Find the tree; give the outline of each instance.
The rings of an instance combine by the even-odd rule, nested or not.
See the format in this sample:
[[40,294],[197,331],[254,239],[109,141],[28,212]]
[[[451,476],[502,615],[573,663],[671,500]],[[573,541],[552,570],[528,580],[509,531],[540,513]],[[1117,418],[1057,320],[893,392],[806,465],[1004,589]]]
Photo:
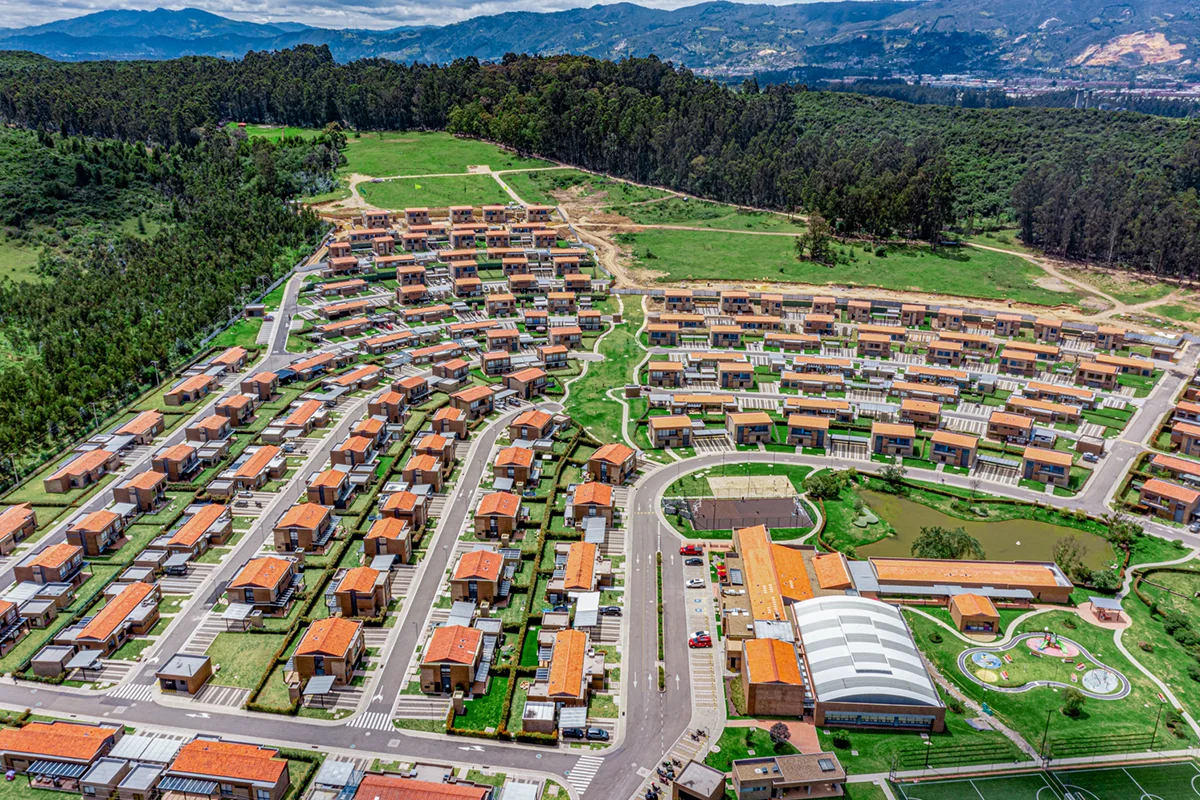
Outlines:
[[886,484],[888,491],[895,493],[899,492],[902,487],[902,483],[906,475],[906,468],[901,464],[887,464],[879,471],[879,476]]
[[1114,513],[1103,515],[1102,520],[1108,529],[1108,539],[1116,547],[1123,551],[1128,552],[1136,540],[1142,536],[1144,532],[1142,526],[1125,514]]
[[790,740],[790,730],[787,725],[782,722],[775,722],[769,730],[769,735],[777,750],[784,744]]
[[953,559],[958,560],[971,558],[981,560],[985,558],[985,552],[979,541],[970,535],[961,527],[950,529],[939,526],[921,527],[920,533],[911,548],[911,554],[918,558],[943,559]]
[[1086,700],[1086,696],[1077,689],[1073,687],[1069,687],[1064,692],[1063,704],[1061,708],[1062,713],[1073,718],[1077,717],[1082,713]]
[[806,231],[796,238],[795,245],[797,259],[804,259],[806,252],[808,259],[817,263],[826,264],[831,263],[833,236],[833,231],[827,220],[819,213],[814,213],[809,217]]
[[836,499],[840,494],[844,486],[844,479],[839,472],[825,471],[808,476],[804,482],[804,486],[809,496],[815,499],[826,500]]
[[1088,582],[1093,572],[1084,562],[1088,550],[1086,544],[1078,537],[1071,535],[1066,535],[1056,539],[1052,550],[1054,562],[1070,577],[1079,582]]

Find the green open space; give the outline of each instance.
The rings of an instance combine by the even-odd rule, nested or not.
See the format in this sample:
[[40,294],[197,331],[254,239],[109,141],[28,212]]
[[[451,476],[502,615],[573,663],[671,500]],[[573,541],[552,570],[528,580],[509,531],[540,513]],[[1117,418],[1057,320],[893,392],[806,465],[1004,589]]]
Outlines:
[[215,337],[210,343],[212,347],[224,349],[235,346],[246,348],[253,347],[256,343],[257,338],[264,321],[260,316],[256,318],[242,318],[235,322]]
[[379,177],[449,173],[466,173],[469,166],[485,165],[493,170],[534,168],[552,166],[548,161],[520,157],[493,144],[473,139],[459,138],[446,132],[369,132],[356,136],[348,134],[345,152],[347,163],[340,172]]
[[1146,313],[1157,315],[1181,322],[1190,323],[1200,321],[1200,309],[1195,306],[1191,305],[1172,303],[1168,303],[1151,307]]
[[916,291],[990,299],[1005,299],[1041,305],[1079,304],[1079,294],[1041,288],[1036,282],[1046,276],[1037,266],[1016,255],[968,248],[944,248],[932,252],[928,247],[891,245],[880,251],[840,245],[844,259],[853,254],[853,260],[832,267],[796,259],[792,236],[750,235],[732,236],[716,231],[649,230],[617,235],[619,241],[631,246],[638,267],[659,272],[662,281],[704,281],[753,280],[866,286],[899,291]]
[[45,279],[35,271],[38,261],[39,255],[36,249],[27,247],[12,239],[6,234],[0,232],[0,280],[27,281],[39,282]]
[[605,394],[611,389],[619,388],[634,379],[634,367],[645,354],[636,336],[645,315],[637,298],[623,301],[624,323],[613,327],[599,342],[598,352],[604,356],[604,360],[588,363],[586,372],[568,384],[568,396],[565,402],[566,410],[572,419],[600,441],[621,441],[622,406]]
[[778,745],[773,743],[767,731],[757,727],[726,727],[718,741],[719,750],[715,749],[705,758],[704,763],[711,767],[726,772],[730,771],[732,761],[754,756],[785,755],[800,752],[788,742],[783,742]]
[[274,654],[282,645],[286,637],[282,635],[220,632],[205,653],[212,658],[215,673],[212,679],[213,684],[251,689],[256,685],[266,670],[271,667]]
[[475,699],[465,701],[465,713],[454,717],[453,726],[465,730],[484,731],[489,728],[499,729],[504,702],[507,695],[508,677],[494,676],[491,680],[486,694]]
[[1139,304],[1164,298],[1177,288],[1173,284],[1161,283],[1130,276],[1112,274],[1093,269],[1074,269],[1064,272],[1071,278],[1091,286],[1124,303],[1131,304]]
[[379,208],[390,209],[400,209],[416,206],[443,208],[453,205],[465,205],[504,204],[511,202],[511,198],[494,178],[488,175],[463,175],[465,176],[407,178],[359,184],[359,192],[368,203]]
[[501,177],[526,203],[556,204],[560,197],[567,196],[588,201],[603,206],[643,202],[668,196],[667,192],[654,188],[628,183],[570,168],[541,171],[508,173]]
[[1200,773],[1193,761],[1175,763],[1104,766],[1067,770],[1040,771],[1028,773],[976,777],[967,779],[928,780],[891,784],[895,795],[900,800],[960,800],[965,797],[986,800],[1125,800],[1132,798],[1180,798],[1197,796],[1192,783]]
[[661,201],[634,205],[620,205],[613,208],[613,212],[630,218],[634,223],[648,225],[675,225],[731,231],[768,231],[794,233],[801,233],[807,228],[801,219],[776,213],[743,210],[734,206],[706,201],[677,198],[672,198]]
[[[316,136],[321,133],[319,129],[280,125],[278,126],[268,125],[246,124],[242,130],[250,137],[263,138],[274,142],[286,137],[300,137],[308,139]],[[237,122],[230,122],[226,127],[232,130],[240,128]]]

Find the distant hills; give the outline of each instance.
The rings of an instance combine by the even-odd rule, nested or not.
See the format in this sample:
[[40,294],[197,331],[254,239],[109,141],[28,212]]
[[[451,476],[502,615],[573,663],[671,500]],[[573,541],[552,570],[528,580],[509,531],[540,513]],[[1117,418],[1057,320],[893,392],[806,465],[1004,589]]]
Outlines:
[[375,56],[404,61],[443,62],[467,56],[494,61],[509,52],[552,54],[574,53],[612,59],[652,54],[706,73],[732,75],[804,67],[867,73],[985,73],[1084,71],[1123,75],[1139,70],[1164,74],[1197,72],[1196,58],[1200,45],[1200,5],[1188,0],[1133,0],[1101,3],[1093,0],[876,0],[869,2],[820,2],[778,6],[713,1],[669,11],[622,3],[548,13],[516,12],[475,18],[446,26],[403,27],[383,31],[317,28],[289,22],[265,24],[241,22],[198,10],[106,11],[40,26],[0,29],[0,49],[32,51],[59,60],[166,59],[195,54],[238,59],[250,50],[275,50],[303,44],[327,45],[339,62]]

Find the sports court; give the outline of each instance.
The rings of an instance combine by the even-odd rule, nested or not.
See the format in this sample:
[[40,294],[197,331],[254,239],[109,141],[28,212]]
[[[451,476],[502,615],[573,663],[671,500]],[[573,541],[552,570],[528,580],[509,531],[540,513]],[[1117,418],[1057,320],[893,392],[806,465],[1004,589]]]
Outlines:
[[1188,798],[1200,798],[1200,769],[1191,761],[1131,766],[1109,766],[1065,771],[1061,770],[1015,775],[901,783],[893,784],[896,797],[902,800],[1184,800]]
[[795,496],[787,497],[771,497],[740,499],[722,498],[704,498],[688,500],[691,521],[694,529],[699,531],[724,530],[762,525],[772,528],[794,528],[811,527],[813,523],[804,507]]

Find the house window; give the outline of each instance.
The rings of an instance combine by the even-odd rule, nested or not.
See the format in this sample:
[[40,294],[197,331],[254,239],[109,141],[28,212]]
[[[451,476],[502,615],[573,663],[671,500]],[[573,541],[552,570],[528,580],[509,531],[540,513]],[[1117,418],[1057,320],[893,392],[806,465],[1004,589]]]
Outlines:
[[256,789],[256,800],[271,800],[271,794],[269,790],[263,789]]
[[233,793],[233,786],[230,784],[221,784],[220,786],[221,794],[224,796],[231,796]]

